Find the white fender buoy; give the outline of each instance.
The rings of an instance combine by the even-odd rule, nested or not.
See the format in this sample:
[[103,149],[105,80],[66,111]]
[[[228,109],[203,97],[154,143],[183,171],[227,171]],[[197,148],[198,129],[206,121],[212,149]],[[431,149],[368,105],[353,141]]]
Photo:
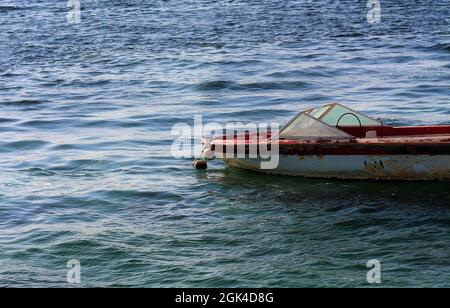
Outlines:
[[209,160],[211,160],[215,158],[215,153],[210,149],[205,149],[203,153],[204,156]]

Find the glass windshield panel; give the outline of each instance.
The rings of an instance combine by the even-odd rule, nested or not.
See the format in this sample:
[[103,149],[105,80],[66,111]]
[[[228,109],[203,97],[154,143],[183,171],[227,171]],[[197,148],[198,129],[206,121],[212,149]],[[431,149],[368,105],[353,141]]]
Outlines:
[[304,113],[302,113],[282,130],[280,134],[280,138],[308,138],[312,139],[316,138],[354,138],[348,134],[333,127],[327,125]]
[[325,123],[332,126],[360,126],[358,119],[361,121],[362,126],[381,126],[381,123],[370,118],[360,114],[352,110],[340,105],[334,105],[332,108],[321,120]]
[[321,116],[333,106],[327,105],[329,106],[324,106],[320,108],[314,110],[314,111],[310,113],[310,115],[317,119],[320,119]]

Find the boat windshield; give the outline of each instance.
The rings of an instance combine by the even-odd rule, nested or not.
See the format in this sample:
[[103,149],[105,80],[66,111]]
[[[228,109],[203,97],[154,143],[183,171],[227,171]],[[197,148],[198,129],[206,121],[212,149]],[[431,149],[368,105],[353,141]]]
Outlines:
[[383,125],[380,122],[359,113],[349,108],[339,104],[335,103],[335,104],[326,105],[319,108],[306,111],[306,113],[319,120],[329,125],[338,127],[341,126],[361,126],[365,127],[370,126],[370,127]]
[[292,120],[281,130],[280,135],[281,138],[306,138],[310,139],[331,138],[337,139],[344,138],[354,138],[353,136],[339,129],[339,127],[348,127],[357,126],[366,127],[381,126],[382,124],[377,121],[339,104],[330,104],[315,109],[311,109],[303,112],[298,115]]
[[281,138],[304,138],[310,139],[331,138],[335,139],[348,138],[352,138],[354,137],[342,131],[328,125],[324,123],[305,113],[302,113],[295,118],[287,125],[281,130],[280,135]]

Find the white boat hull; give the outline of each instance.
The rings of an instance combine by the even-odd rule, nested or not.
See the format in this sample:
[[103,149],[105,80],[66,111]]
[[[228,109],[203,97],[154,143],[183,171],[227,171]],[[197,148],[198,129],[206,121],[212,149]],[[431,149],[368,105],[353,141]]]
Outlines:
[[229,166],[250,170],[277,175],[284,175],[320,178],[359,179],[398,180],[450,180],[450,155],[403,155],[381,156],[353,155],[329,155],[327,156],[280,156],[278,166],[274,169],[261,169],[261,164],[262,160],[258,158],[225,158],[223,159]]

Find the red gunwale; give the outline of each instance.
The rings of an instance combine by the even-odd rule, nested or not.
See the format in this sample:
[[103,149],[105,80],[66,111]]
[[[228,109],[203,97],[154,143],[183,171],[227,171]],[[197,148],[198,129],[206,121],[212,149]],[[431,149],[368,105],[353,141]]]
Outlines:
[[[289,139],[281,139],[277,141],[280,155],[295,155],[300,156],[313,155],[317,155],[321,156],[326,155],[450,155],[450,125],[444,126],[419,126],[397,127],[384,126],[382,127],[363,127],[363,135],[371,131],[377,131],[377,138],[359,138],[355,136],[361,135],[361,127],[344,127],[338,128],[350,134],[355,138],[343,139],[321,139],[311,140]],[[231,151],[226,147],[233,147],[232,151],[236,154],[244,151],[247,156],[250,152],[250,146],[257,144],[273,144],[270,139],[270,133],[247,134],[231,136],[225,136],[214,139],[210,143],[212,150],[218,153],[226,153]]]
[[388,137],[411,136],[417,136],[440,135],[450,135],[450,125],[423,126],[411,126],[395,127],[383,125],[384,126],[362,127],[357,126],[343,127],[337,127],[341,130],[351,135],[360,138],[362,133],[365,137],[367,133],[372,131],[376,131],[376,135],[380,138]]

